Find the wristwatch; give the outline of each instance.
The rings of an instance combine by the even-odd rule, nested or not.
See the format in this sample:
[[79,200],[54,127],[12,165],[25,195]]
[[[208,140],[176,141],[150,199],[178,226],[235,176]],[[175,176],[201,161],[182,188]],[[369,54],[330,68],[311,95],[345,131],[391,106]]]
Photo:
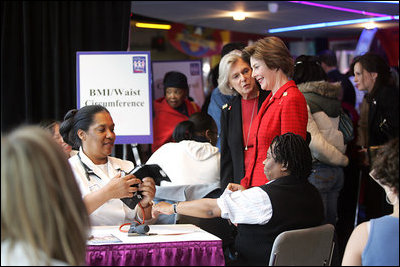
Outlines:
[[173,204],[173,208],[174,214],[177,214],[177,205],[180,203],[178,202]]

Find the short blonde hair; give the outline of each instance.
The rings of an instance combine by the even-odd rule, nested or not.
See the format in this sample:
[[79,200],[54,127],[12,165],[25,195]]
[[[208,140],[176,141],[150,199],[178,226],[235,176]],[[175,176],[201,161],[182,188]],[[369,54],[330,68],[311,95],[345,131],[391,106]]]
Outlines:
[[238,50],[233,50],[224,56],[221,60],[219,64],[219,72],[218,83],[218,87],[221,93],[225,95],[236,95],[238,94],[236,90],[232,90],[229,85],[229,76],[230,70],[232,65],[238,61],[241,57],[242,53]]
[[245,59],[245,61],[249,61],[250,57],[253,57],[259,60],[264,60],[265,64],[271,69],[281,69],[282,71],[288,78],[293,76],[294,68],[294,61],[288,49],[285,44],[279,37],[270,36],[260,39],[253,44],[244,48],[243,52],[243,56]]
[[12,248],[18,241],[28,245],[35,252],[31,257],[32,264],[40,261],[42,252],[47,256],[47,260],[54,259],[66,262],[71,265],[78,265],[85,264],[86,244],[90,225],[89,217],[71,168],[61,148],[52,138],[49,133],[37,126],[22,126],[1,139],[1,241],[8,240]]

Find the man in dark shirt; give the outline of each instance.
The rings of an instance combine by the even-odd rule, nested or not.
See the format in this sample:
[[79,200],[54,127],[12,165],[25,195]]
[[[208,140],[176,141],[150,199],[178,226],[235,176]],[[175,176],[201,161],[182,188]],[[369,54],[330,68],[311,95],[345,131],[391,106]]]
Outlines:
[[334,52],[330,50],[326,50],[321,52],[319,56],[321,63],[322,67],[327,74],[329,82],[339,82],[340,80],[343,89],[342,94],[341,101],[349,104],[353,107],[355,106],[356,98],[355,90],[353,85],[346,75],[342,74],[337,67],[337,60],[336,56]]

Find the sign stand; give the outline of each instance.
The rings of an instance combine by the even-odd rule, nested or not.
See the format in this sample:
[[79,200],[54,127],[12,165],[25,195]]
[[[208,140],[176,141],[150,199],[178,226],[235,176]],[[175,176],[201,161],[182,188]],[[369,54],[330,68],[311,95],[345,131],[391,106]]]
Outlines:
[[131,143],[131,147],[135,161],[135,164],[136,166],[141,165],[141,161],[138,149],[138,145],[137,143],[133,143],[132,145]]

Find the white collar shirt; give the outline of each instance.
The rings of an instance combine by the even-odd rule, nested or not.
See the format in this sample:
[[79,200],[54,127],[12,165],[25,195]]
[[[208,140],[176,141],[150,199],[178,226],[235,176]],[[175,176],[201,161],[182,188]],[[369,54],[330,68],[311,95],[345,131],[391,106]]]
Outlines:
[[[98,190],[103,187],[114,177],[118,174],[119,170],[122,170],[127,172],[133,169],[134,165],[132,162],[112,157],[108,157],[108,175],[99,167],[94,164],[83,152],[81,147],[79,153],[69,159],[69,161],[80,189],[83,197],[92,192]],[[94,226],[105,225],[120,225],[128,222],[132,222],[137,214],[137,207],[133,210],[128,207],[119,199],[110,199],[90,215],[91,224]],[[86,165],[94,174],[89,175],[89,181],[82,163]]]
[[[227,189],[223,193],[217,200],[217,204],[221,210],[221,217],[229,220],[235,224],[255,224],[264,225],[272,218],[273,211],[270,199],[267,193],[259,187],[253,187],[246,190],[233,192]],[[274,181],[273,179],[266,184],[268,184]]]

